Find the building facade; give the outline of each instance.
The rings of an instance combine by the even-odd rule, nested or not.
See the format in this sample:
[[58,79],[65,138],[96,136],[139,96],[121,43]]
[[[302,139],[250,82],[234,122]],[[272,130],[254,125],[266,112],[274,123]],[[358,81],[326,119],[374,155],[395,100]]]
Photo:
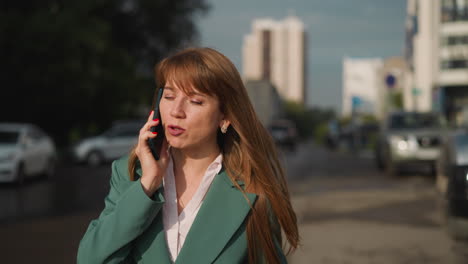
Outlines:
[[277,88],[280,95],[283,99],[301,103],[305,103],[306,93],[306,80],[305,76],[306,68],[306,34],[304,25],[296,16],[289,16],[283,20],[279,21],[271,19],[262,19],[254,20],[252,24],[252,31],[249,35],[245,36],[242,50],[243,58],[243,76],[246,81],[251,80],[268,80]]
[[270,125],[273,120],[281,118],[283,115],[283,105],[279,95],[277,91],[270,81],[266,80],[249,80],[245,84],[249,97],[258,116],[263,125],[266,126]]
[[444,0],[442,1],[437,1],[440,5],[438,7],[440,15],[440,24],[439,28],[440,40],[440,46],[438,54],[440,59],[440,69],[436,93],[438,96],[438,108],[442,110],[450,121],[454,124],[460,125],[468,122],[467,118],[468,108],[468,0],[464,0],[450,1]]
[[362,114],[371,114],[379,117],[381,111],[379,107],[382,95],[380,93],[380,89],[382,82],[380,77],[384,62],[381,58],[355,58],[345,57],[343,60],[343,79],[342,102],[342,116],[350,116],[355,113]]
[[432,1],[408,0],[407,5],[406,38],[406,44],[405,55],[408,66],[408,81],[405,87],[404,98],[404,109],[410,111],[415,111],[422,112],[431,111],[433,107],[433,97],[438,75],[438,58],[437,54],[438,48],[437,19],[433,19],[437,14],[437,1]]
[[406,47],[405,55],[409,68],[409,76],[405,91],[405,109],[417,111],[438,111],[444,114],[452,124],[457,124],[468,121],[462,117],[468,112],[468,0],[435,0],[431,1],[421,0],[407,0]]

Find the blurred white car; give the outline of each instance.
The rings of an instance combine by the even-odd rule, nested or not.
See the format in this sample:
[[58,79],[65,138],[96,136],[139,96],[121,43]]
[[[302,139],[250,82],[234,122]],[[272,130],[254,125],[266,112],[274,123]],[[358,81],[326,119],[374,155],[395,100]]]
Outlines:
[[75,162],[81,163],[85,163],[91,166],[98,166],[104,162],[116,159],[128,153],[137,142],[140,128],[144,125],[144,121],[117,121],[106,131],[100,135],[94,137],[86,138],[80,141],[72,147],[72,154]]
[[0,182],[16,182],[20,184],[28,177],[40,175],[52,176],[55,171],[57,156],[55,145],[50,137],[46,133],[36,126],[31,124],[7,123],[0,123]]

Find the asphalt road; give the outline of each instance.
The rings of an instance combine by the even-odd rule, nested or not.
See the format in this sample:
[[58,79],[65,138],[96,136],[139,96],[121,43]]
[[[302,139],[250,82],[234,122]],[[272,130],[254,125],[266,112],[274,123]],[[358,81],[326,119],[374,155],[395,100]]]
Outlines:
[[[298,215],[302,246],[290,259],[290,263],[356,264],[371,263],[388,264],[417,263],[426,264],[430,263],[459,264],[468,264],[468,243],[464,241],[455,241],[449,235],[440,195],[435,190],[434,179],[425,168],[408,170],[398,177],[387,177],[377,170],[370,152],[329,151],[309,144],[296,153],[285,156],[290,182],[290,188],[293,198],[293,204]],[[457,234],[468,238],[468,219],[455,219],[458,225]]]
[[[451,240],[447,234],[434,186],[433,178],[423,173],[409,172],[400,177],[388,178],[375,169],[369,153],[330,152],[311,143],[304,143],[294,152],[283,152],[282,156],[288,173],[288,179],[294,206],[297,212],[302,240],[302,247],[293,255],[289,257],[290,263],[440,263],[455,264],[468,263],[468,244]],[[62,165],[53,179],[28,180],[24,186],[0,185],[0,247],[3,263],[74,263],[78,244],[90,220],[98,215],[103,206],[103,200],[109,188],[110,163],[97,168],[69,165]]]

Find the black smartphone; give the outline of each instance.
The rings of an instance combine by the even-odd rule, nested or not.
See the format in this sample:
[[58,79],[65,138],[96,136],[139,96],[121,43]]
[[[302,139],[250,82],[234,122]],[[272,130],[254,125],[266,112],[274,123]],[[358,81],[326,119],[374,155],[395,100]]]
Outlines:
[[162,122],[160,115],[159,106],[162,96],[164,88],[160,88],[158,92],[156,102],[155,100],[153,119],[159,118],[160,120],[159,124],[156,126],[152,126],[150,129],[151,132],[156,132],[158,133],[156,137],[157,138],[152,138],[148,139],[148,144],[151,151],[153,155],[156,160],[159,160],[162,146],[164,139],[164,132]]

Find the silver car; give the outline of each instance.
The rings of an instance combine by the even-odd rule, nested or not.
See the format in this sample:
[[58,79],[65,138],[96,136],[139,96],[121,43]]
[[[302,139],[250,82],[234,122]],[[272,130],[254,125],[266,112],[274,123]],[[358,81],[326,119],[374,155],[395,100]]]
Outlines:
[[417,165],[423,165],[429,168],[434,175],[435,171],[435,163],[439,154],[439,147],[443,137],[448,131],[445,120],[439,115],[431,112],[422,113],[414,112],[394,112],[389,114],[383,123],[375,147],[375,158],[378,168],[384,170],[389,175],[395,175],[399,173],[402,168]]
[[80,141],[72,147],[72,154],[76,162],[83,163],[93,166],[98,166],[104,162],[116,159],[128,153],[137,142],[140,128],[144,125],[144,121],[117,121],[106,131],[100,135],[93,137],[86,138]]
[[36,126],[31,124],[0,123],[0,182],[12,182],[23,183],[26,178],[38,175],[52,176],[54,174],[57,160],[56,147],[52,140],[46,133]]

